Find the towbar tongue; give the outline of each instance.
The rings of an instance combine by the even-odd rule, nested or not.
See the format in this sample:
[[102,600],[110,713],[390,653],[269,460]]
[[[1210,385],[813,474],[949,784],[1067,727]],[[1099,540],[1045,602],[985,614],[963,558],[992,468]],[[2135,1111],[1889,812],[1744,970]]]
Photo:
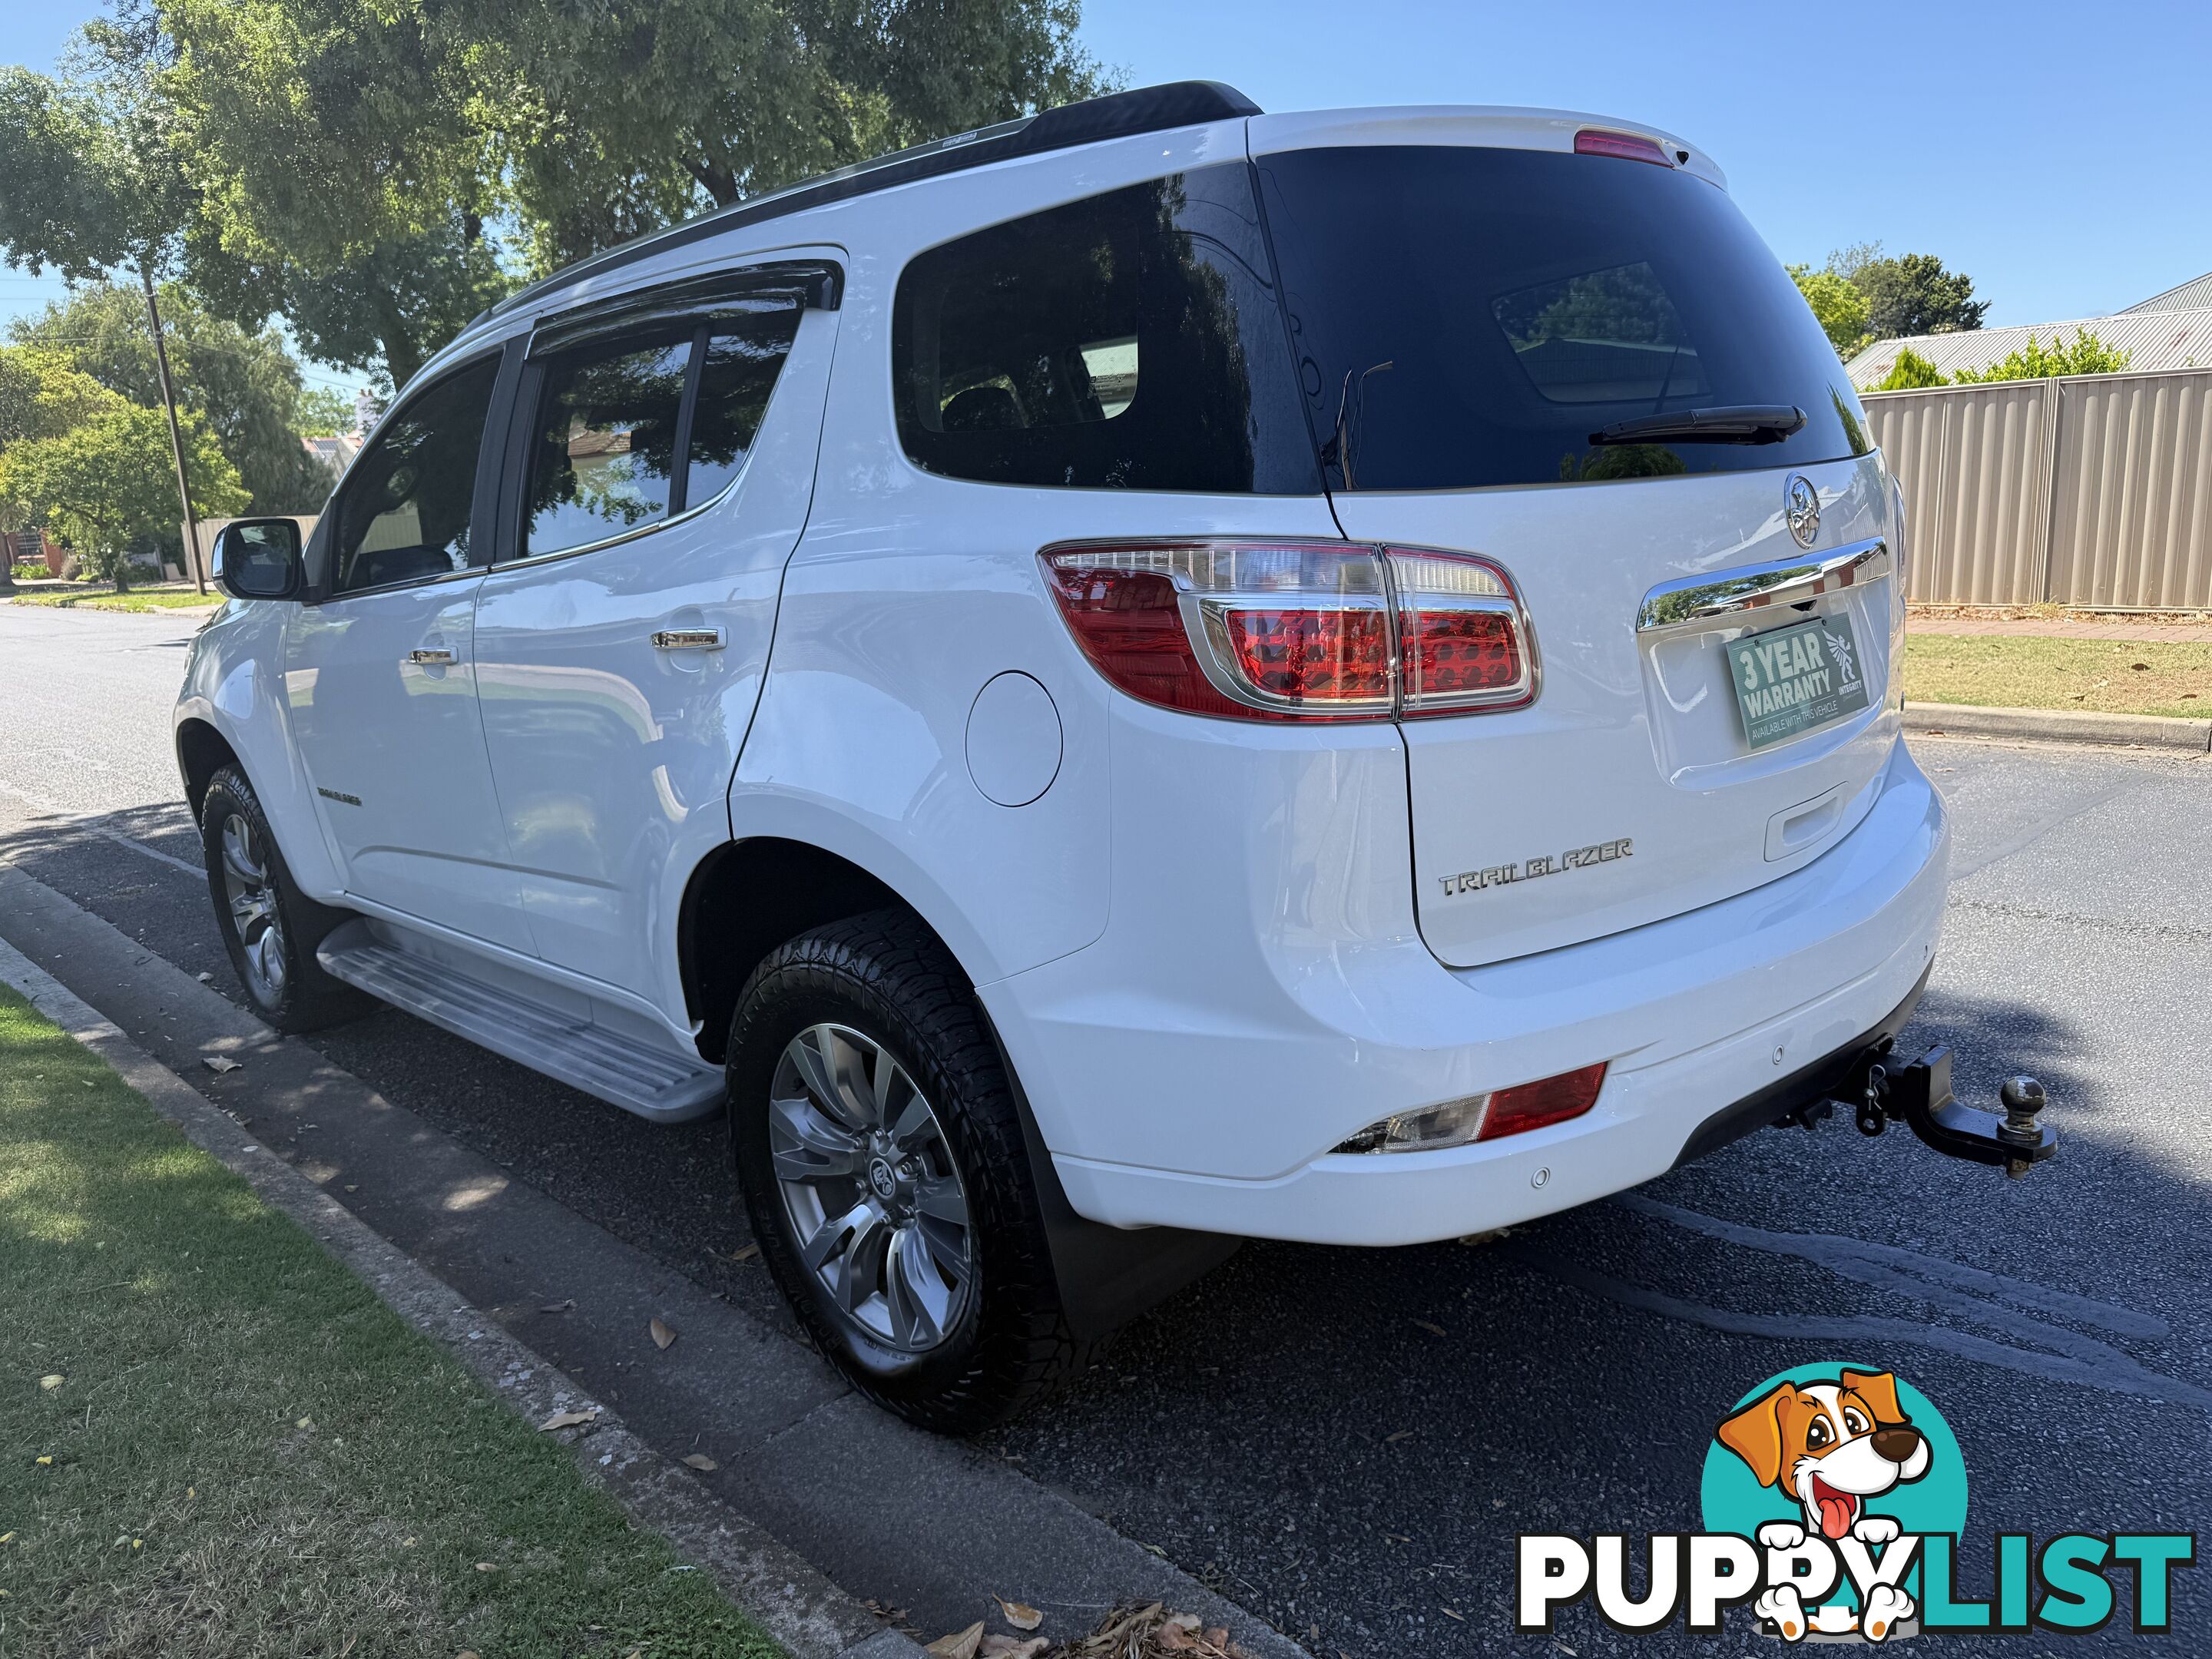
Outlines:
[[1957,1101],[1951,1084],[1951,1052],[1943,1045],[1931,1048],[1917,1060],[1900,1066],[1889,1059],[1887,1038],[1855,1075],[1857,1097],[1842,1102],[1863,1134],[1880,1135],[1890,1121],[1902,1121],[1926,1146],[1948,1155],[2002,1168],[2014,1180],[2056,1153],[2059,1141],[2056,1128],[2039,1122],[2039,1115],[2047,1102],[2046,1091],[2034,1077],[2012,1076],[2000,1088],[2002,1116],[1965,1106]]

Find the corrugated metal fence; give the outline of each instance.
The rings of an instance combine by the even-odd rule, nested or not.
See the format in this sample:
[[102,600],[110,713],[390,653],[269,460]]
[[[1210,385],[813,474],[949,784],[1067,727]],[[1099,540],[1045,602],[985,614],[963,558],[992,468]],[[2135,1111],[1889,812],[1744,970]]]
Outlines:
[[1905,489],[1911,552],[1910,599],[1919,603],[2007,605],[2051,602],[2087,608],[2212,610],[2212,370],[2191,370],[2073,377],[1864,395],[1871,432]]

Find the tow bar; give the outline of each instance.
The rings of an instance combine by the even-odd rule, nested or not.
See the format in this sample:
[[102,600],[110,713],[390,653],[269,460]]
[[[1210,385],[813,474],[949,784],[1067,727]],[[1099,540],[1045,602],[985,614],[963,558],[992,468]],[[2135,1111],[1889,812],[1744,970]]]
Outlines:
[[1856,1097],[1835,1103],[1851,1111],[1858,1131],[1870,1137],[1882,1133],[1891,1121],[1901,1121],[1923,1144],[1946,1155],[2002,1168],[2010,1179],[2022,1178],[2033,1165],[2054,1157],[2059,1143],[2057,1130],[2037,1121],[2048,1099],[2043,1085],[2033,1076],[2017,1075],[2007,1079],[2000,1089],[2002,1117],[1959,1103],[1951,1084],[1951,1051],[1940,1044],[1906,1065],[1890,1062],[1894,1039],[1886,1037],[1869,1051],[1862,1067],[1846,1081],[1847,1091],[1855,1084]]

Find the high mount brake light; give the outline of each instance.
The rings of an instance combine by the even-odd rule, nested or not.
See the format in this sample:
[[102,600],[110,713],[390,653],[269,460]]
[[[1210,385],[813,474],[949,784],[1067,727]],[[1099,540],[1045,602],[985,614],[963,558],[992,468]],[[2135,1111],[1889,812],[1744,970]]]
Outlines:
[[1040,555],[1048,584],[1080,647],[1110,683],[1141,700],[1170,708],[1230,718],[1315,720],[1376,720],[1466,713],[1523,706],[1535,695],[1534,650],[1516,592],[1503,569],[1476,556],[1336,542],[1206,540],[1064,544]]
[[1634,160],[1671,167],[1675,165],[1665,149],[1653,139],[1638,135],[1603,130],[1584,129],[1577,133],[1574,143],[1575,153]]

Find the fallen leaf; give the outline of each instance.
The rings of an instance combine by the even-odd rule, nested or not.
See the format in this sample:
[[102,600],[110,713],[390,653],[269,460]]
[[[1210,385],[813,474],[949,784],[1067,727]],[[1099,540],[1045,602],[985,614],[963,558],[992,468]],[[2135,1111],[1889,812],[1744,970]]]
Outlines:
[[4,1545],[13,1540],[15,1536],[15,1533],[13,1529],[0,1534],[0,1545]]
[[1204,1639],[1212,1646],[1225,1648],[1228,1644],[1229,1637],[1226,1626],[1214,1626],[1207,1629],[1204,1633]]
[[1455,1620],[1461,1622],[1465,1622],[1465,1616],[1455,1609],[1449,1607],[1440,1607],[1439,1611]]
[[359,1190],[358,1185],[354,1183],[346,1183],[343,1188],[346,1192],[354,1193]]
[[748,1244],[732,1253],[728,1258],[731,1261],[740,1263],[751,1260],[760,1255],[760,1247],[757,1244]]
[[678,1338],[678,1333],[655,1316],[650,1320],[648,1328],[650,1335],[656,1347],[664,1351],[672,1345]]
[[1384,1443],[1389,1444],[1396,1443],[1411,1437],[1415,1431],[1409,1430],[1397,1431],[1385,1437]]
[[52,1391],[58,1389],[66,1379],[63,1374],[50,1374],[42,1376],[39,1381],[42,1390]]
[[1194,1650],[1199,1645],[1182,1626],[1171,1623],[1161,1626],[1155,1639],[1158,1647],[1167,1651],[1182,1652]]
[[594,1424],[599,1413],[599,1407],[557,1412],[550,1416],[538,1425],[541,1431],[550,1431]]
[[204,1056],[203,1062],[206,1068],[218,1074],[222,1074],[241,1068],[242,1063],[222,1055]]
[[1420,1328],[1439,1337],[1448,1337],[1448,1333],[1441,1325],[1425,1320],[1413,1320],[1412,1322]]
[[1048,1639],[1040,1637],[1024,1639],[1000,1633],[986,1636],[979,1650],[979,1659],[1037,1659],[1050,1645]]
[[479,1659],[479,1656],[474,1650],[464,1650],[457,1656],[455,1659]]
[[296,1420],[295,1428],[301,1431],[311,1430],[314,1425],[311,1418],[304,1416]]
[[1036,1631],[1042,1622],[1043,1615],[1040,1610],[1024,1603],[1014,1601],[994,1595],[993,1598],[997,1603],[1006,1622],[1020,1632],[1027,1632]]
[[539,1312],[549,1315],[558,1314],[573,1310],[576,1305],[573,1298],[540,1305]]
[[925,1652],[937,1659],[977,1659],[985,1628],[984,1621],[979,1620],[963,1631],[941,1637],[925,1648]]
[[714,1459],[702,1453],[694,1453],[685,1456],[682,1461],[686,1466],[702,1472],[714,1472],[719,1468],[719,1464]]
[[476,1571],[485,1573],[492,1572],[496,1570],[495,1564],[486,1561],[475,1564]]
[[2146,662],[2138,661],[2130,664],[2131,671],[2148,671],[2151,665]]
[[211,983],[214,976],[211,973],[203,971],[195,975],[197,981],[202,984]]

